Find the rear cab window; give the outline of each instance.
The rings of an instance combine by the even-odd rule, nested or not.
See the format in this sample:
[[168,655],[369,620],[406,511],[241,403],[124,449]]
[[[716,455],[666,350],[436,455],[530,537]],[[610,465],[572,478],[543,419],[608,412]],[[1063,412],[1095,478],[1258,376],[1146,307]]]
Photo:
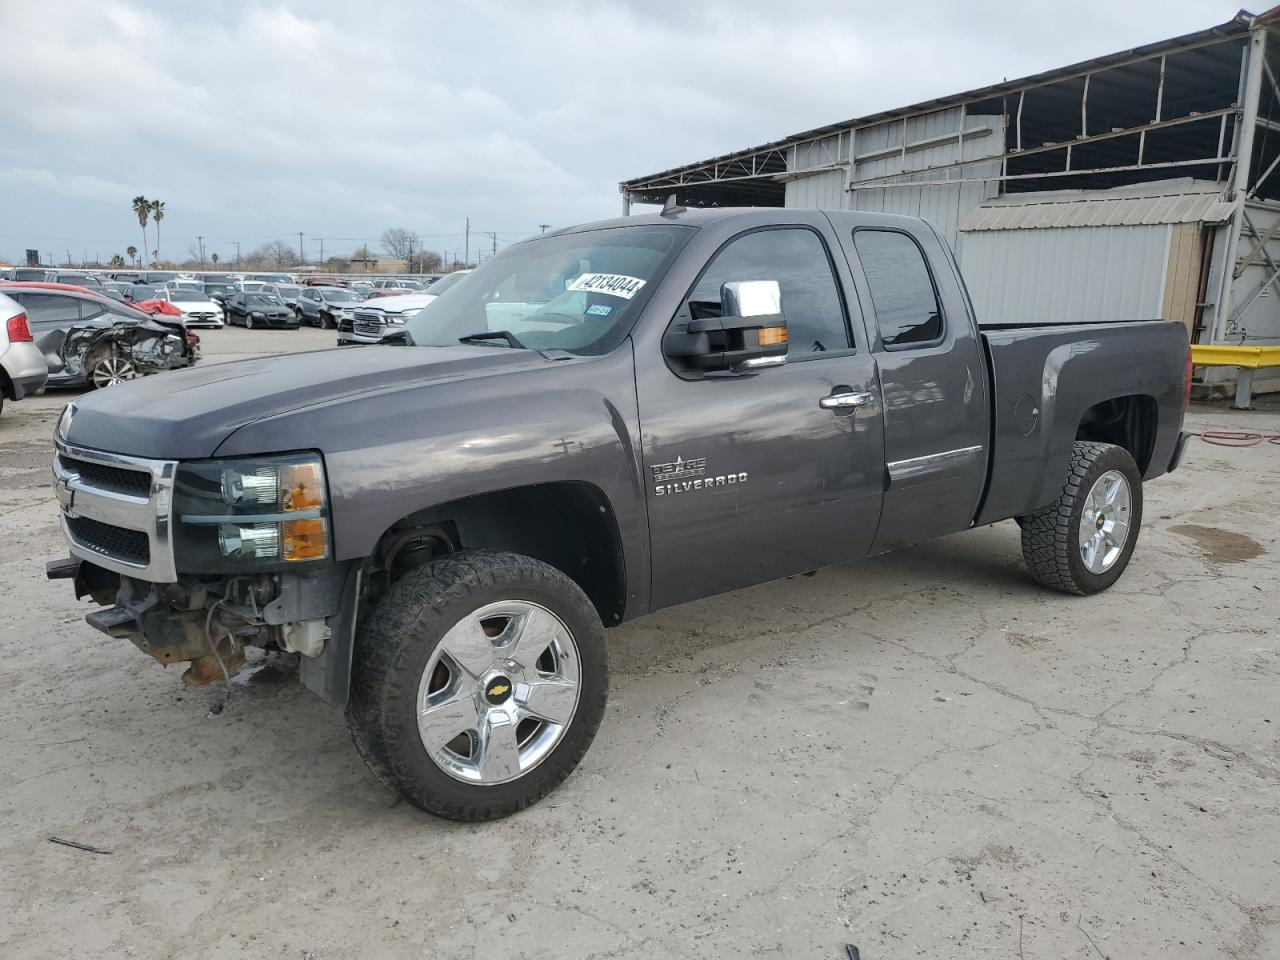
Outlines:
[[899,230],[861,228],[854,231],[853,240],[870,292],[880,339],[886,350],[910,349],[938,344],[944,336],[944,318],[934,281],[923,252],[914,239]]

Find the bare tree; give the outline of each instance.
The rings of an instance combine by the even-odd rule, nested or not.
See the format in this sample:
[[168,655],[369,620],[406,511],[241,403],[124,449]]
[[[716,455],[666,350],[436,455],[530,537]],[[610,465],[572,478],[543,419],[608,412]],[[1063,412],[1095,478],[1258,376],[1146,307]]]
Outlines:
[[288,243],[277,238],[267,243],[248,254],[246,259],[252,263],[264,263],[278,269],[296,266],[299,262],[297,251]]
[[381,245],[388,255],[396,259],[408,260],[413,251],[420,248],[420,239],[414,232],[402,227],[394,227],[383,230],[380,241]]
[[415,259],[418,265],[418,271],[424,273],[440,273],[443,265],[443,259],[439,253],[432,251],[424,251],[419,255],[415,253]]

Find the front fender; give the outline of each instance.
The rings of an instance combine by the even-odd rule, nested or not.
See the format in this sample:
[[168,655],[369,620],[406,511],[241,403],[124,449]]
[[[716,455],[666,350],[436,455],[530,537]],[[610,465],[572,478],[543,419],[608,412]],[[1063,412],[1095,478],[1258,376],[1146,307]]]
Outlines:
[[[627,570],[627,612],[647,609],[649,594],[648,534],[639,455],[639,423],[629,340],[607,356],[547,362],[530,369],[379,391],[335,400],[245,425],[217,453],[222,456],[289,449],[319,449],[324,455],[329,484],[336,560],[368,558],[383,533],[403,518],[452,501],[513,488],[557,482],[585,482],[599,488],[613,509]],[[416,349],[409,346],[365,349]]]

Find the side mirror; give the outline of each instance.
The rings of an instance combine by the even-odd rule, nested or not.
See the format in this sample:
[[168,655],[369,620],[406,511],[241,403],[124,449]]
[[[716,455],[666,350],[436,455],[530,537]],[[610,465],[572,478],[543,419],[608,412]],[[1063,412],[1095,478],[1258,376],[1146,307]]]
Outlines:
[[730,281],[721,286],[720,316],[690,319],[684,331],[675,331],[667,337],[666,353],[700,371],[744,373],[785,363],[788,344],[786,322],[782,312],[780,287],[776,280]]

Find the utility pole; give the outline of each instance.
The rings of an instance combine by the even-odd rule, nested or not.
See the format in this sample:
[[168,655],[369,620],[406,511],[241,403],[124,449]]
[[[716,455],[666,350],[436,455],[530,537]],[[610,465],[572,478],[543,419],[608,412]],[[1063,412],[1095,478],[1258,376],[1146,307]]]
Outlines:
[[236,254],[236,269],[239,270],[240,264],[240,242],[235,240]]
[[303,232],[298,232],[299,242],[300,265],[305,266],[305,254],[303,248]]
[[201,268],[203,268],[205,259],[203,240],[203,236],[197,236],[199,251],[199,260]]
[[466,238],[465,245],[464,262],[469,263],[470,259],[469,253],[470,249],[469,245],[470,227],[469,216],[466,220]]
[[320,264],[323,264],[325,262],[324,253],[324,238],[320,238],[319,243],[320,254],[319,259]]
[[492,255],[496,256],[497,238],[497,233],[492,231],[491,235],[493,243],[492,244]]
[[540,232],[544,234],[550,226],[550,224],[539,224]]

